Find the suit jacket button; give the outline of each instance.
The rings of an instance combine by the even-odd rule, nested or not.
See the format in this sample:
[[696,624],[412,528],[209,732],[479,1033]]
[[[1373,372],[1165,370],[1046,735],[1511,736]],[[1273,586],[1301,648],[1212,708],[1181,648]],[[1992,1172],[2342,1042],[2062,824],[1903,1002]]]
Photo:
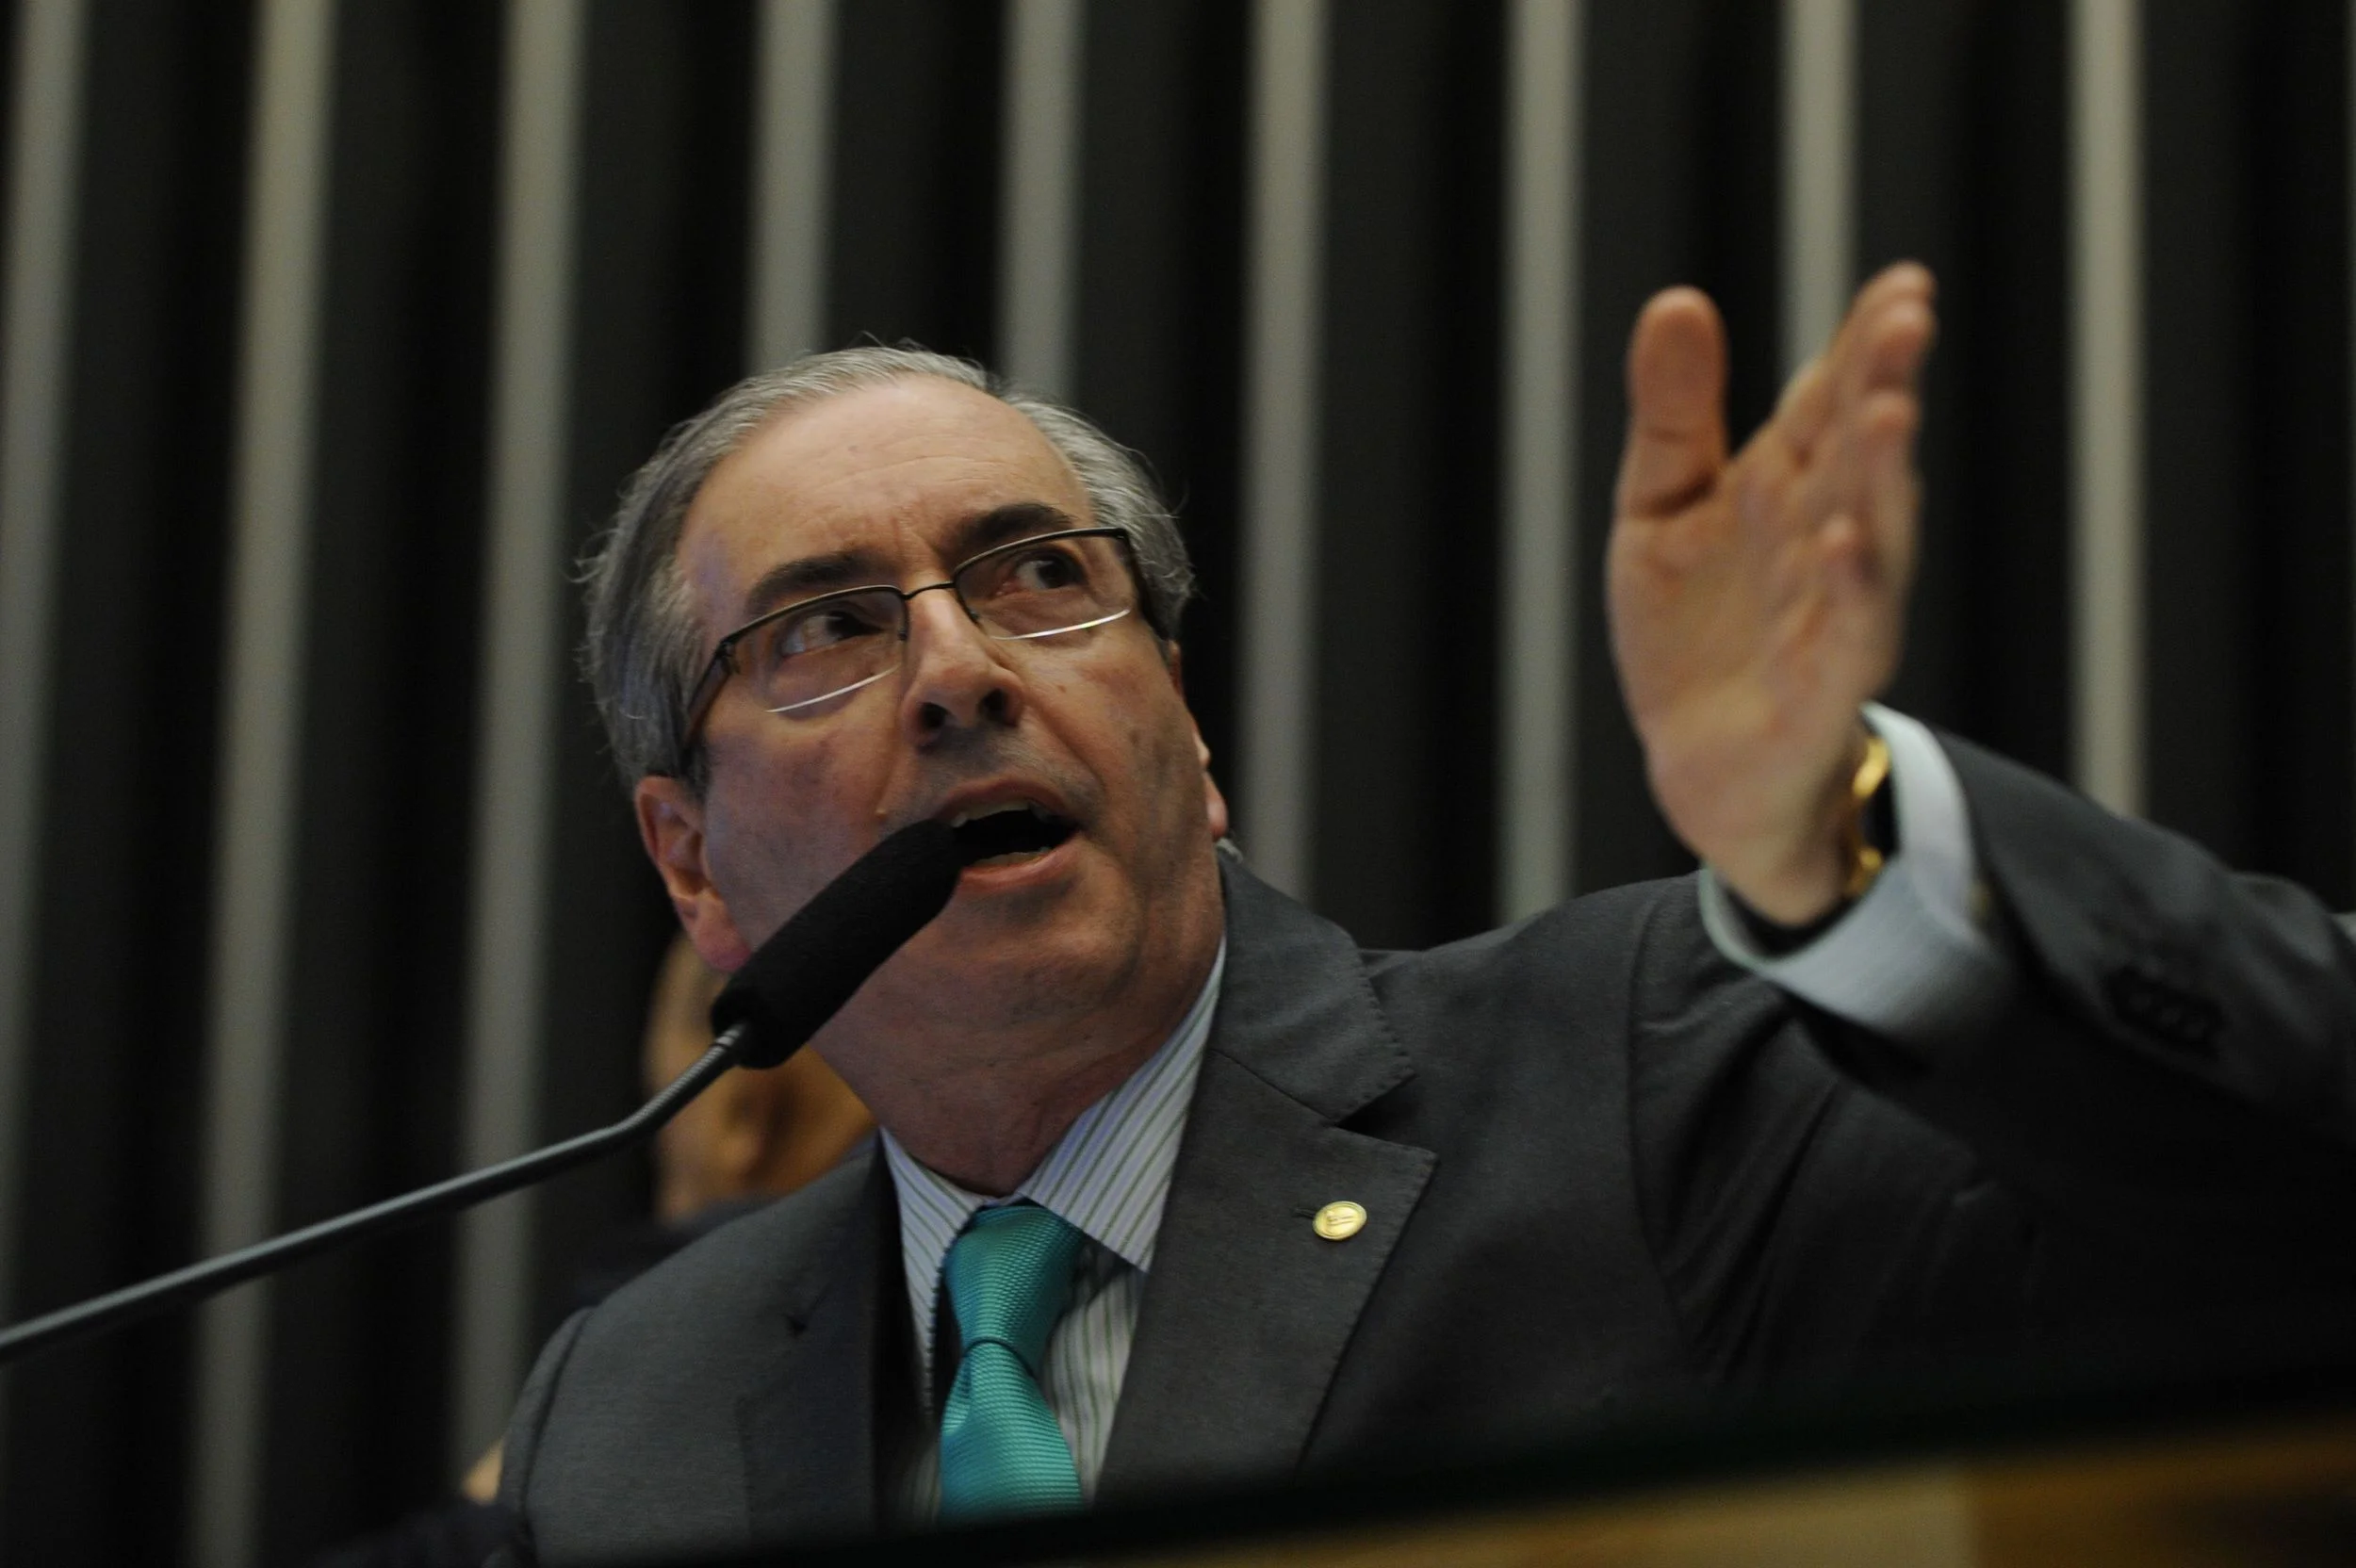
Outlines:
[[1355,1201],[1338,1200],[1324,1205],[1315,1216],[1314,1228],[1317,1235],[1329,1241],[1343,1241],[1357,1233],[1364,1226],[1367,1217],[1366,1210]]

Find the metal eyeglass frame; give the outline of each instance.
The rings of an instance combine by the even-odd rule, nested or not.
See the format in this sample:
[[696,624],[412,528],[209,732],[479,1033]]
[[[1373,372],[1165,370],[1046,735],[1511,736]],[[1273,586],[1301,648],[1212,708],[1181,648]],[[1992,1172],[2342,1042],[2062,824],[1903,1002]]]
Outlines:
[[[901,603],[897,640],[905,645],[911,627],[907,606],[923,593],[949,590],[968,616],[991,641],[1034,641],[1109,624],[1145,608],[1148,626],[1154,626],[1130,540],[1124,531],[1112,526],[1094,526],[1029,535],[989,547],[959,562],[944,580],[904,591],[890,583],[872,583],[833,590],[768,611],[731,630],[720,640],[691,694],[674,751],[673,776],[682,776],[706,717],[735,669],[734,651],[743,639],[767,624],[827,601],[880,592],[892,593]],[[990,631],[957,585],[957,580],[977,562],[1055,539],[1107,537],[1120,547],[1136,595],[1130,608],[1071,626],[1026,633],[1001,634]],[[829,701],[879,680],[901,667],[897,660],[887,667],[844,687],[766,711],[786,713]]]

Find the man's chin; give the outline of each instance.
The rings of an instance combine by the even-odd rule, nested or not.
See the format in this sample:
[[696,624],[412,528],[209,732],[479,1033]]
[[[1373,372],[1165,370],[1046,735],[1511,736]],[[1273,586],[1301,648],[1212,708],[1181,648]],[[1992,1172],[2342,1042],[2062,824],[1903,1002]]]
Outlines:
[[1041,876],[1035,880],[983,878],[978,889],[961,885],[948,911],[907,950],[907,978],[923,986],[933,1003],[973,1009],[977,1025],[989,1015],[1027,1015],[1098,1005],[1134,975],[1144,921],[1133,903],[1107,894],[1095,877]]

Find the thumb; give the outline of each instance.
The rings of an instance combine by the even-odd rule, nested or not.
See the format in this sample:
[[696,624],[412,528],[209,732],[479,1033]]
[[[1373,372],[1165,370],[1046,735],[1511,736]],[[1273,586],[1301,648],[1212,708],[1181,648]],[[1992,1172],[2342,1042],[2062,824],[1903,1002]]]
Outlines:
[[1660,517],[1679,511],[1713,483],[1726,460],[1724,405],[1727,358],[1724,324],[1708,296],[1690,286],[1657,293],[1642,312],[1631,335],[1626,368],[1630,416],[1618,483],[1617,511],[1621,516]]

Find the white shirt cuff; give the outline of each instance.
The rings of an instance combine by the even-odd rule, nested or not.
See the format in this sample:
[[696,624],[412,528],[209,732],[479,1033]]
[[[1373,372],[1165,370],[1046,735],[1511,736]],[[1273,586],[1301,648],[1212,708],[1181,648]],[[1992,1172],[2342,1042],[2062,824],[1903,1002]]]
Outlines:
[[1864,720],[1889,744],[1899,847],[1863,897],[1823,934],[1799,950],[1772,956],[1754,944],[1728,892],[1707,866],[1698,878],[1701,912],[1711,940],[1727,958],[1815,1006],[1894,1040],[1927,1044],[1967,1031],[2002,1006],[2012,985],[2011,965],[1973,917],[1977,876],[1967,802],[1953,765],[1924,725],[1876,704],[1867,704]]

